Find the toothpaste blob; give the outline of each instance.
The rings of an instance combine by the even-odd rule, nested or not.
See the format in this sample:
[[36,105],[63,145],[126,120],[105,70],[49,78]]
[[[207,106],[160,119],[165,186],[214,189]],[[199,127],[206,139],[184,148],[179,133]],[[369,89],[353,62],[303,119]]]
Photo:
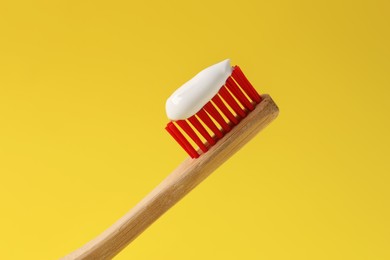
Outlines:
[[221,62],[204,69],[174,92],[168,99],[166,103],[166,112],[169,119],[174,120],[184,120],[194,115],[215,96],[231,74],[233,69],[230,65],[230,60],[227,59]]

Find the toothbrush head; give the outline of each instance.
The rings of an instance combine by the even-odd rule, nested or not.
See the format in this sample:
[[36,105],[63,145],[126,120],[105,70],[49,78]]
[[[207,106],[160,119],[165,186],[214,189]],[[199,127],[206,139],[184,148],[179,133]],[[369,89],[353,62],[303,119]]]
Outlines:
[[[205,153],[221,139],[256,107],[262,100],[262,98],[249,81],[242,71],[239,66],[230,67],[229,60],[225,60],[206,69],[199,73],[192,79],[175,92],[168,100],[167,105],[167,114],[173,114],[172,109],[168,112],[168,104],[174,99],[180,101],[182,106],[197,102],[202,104],[201,108],[194,113],[194,106],[187,106],[192,114],[186,117],[172,120],[167,124],[166,129],[182,148],[193,158],[197,158],[203,153]],[[211,99],[205,101],[205,97],[211,98]],[[221,85],[214,85],[217,81]],[[181,114],[176,111],[175,115]]]

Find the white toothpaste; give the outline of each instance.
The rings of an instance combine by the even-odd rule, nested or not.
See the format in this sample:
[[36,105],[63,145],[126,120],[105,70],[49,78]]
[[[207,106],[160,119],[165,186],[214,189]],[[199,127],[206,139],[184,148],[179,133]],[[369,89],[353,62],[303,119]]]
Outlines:
[[215,96],[231,74],[233,69],[230,65],[230,60],[226,58],[226,60],[211,66],[205,69],[200,72],[190,80],[184,84],[169,97],[166,103],[166,112],[169,119],[174,120],[179,120],[188,118],[195,114],[207,103]]

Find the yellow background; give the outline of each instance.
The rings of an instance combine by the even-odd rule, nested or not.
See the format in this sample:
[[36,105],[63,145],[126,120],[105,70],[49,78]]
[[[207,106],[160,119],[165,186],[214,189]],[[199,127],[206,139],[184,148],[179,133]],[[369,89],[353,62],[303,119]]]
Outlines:
[[75,249],[98,234],[126,212],[177,166],[187,156],[163,129],[167,121],[164,108],[166,98],[178,87],[203,68],[226,58],[239,65],[260,92],[270,94],[282,109],[278,119],[121,253],[118,259],[390,259],[389,159],[390,103],[390,73],[389,1],[381,1],[141,1],[3,1],[0,7],[0,259],[56,259]]

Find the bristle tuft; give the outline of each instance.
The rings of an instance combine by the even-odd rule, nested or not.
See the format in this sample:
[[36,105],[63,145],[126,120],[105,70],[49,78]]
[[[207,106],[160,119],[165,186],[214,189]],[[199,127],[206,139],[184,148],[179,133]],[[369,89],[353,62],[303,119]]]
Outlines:
[[259,103],[262,101],[261,97],[249,81],[246,77],[242,71],[239,66],[235,66],[232,73],[232,77],[235,79],[245,92],[254,102]]
[[226,86],[224,86],[220,89],[219,93],[221,96],[227,103],[238,116],[242,118],[246,116],[246,114],[245,112],[240,106],[227,89]]
[[192,116],[188,119],[190,122],[198,131],[205,139],[208,143],[211,146],[215,144],[216,142],[212,137],[207,131],[205,128],[196,116]]
[[171,135],[182,147],[191,157],[192,158],[197,158],[200,156],[184,136],[175,125],[171,122],[169,122],[166,128],[166,129]]
[[215,124],[206,112],[205,110],[201,109],[201,110],[197,112],[197,114],[202,122],[215,134],[218,139],[222,138],[223,137],[223,133],[220,130]]
[[191,127],[186,120],[179,120],[175,122],[186,132],[186,133],[198,146],[203,152],[207,152],[208,150],[202,141]]
[[212,100],[221,111],[228,119],[229,121],[235,125],[238,124],[238,120],[232,113],[229,109],[224,103],[220,96],[217,94]]
[[208,102],[204,107],[204,108],[211,117],[213,117],[222,128],[224,131],[229,132],[231,128],[226,122],[214,106],[211,102]]
[[245,108],[251,111],[255,108],[254,107],[252,104],[242,92],[239,87],[234,81],[233,78],[229,77],[226,82],[226,85],[228,89],[238,100]]

